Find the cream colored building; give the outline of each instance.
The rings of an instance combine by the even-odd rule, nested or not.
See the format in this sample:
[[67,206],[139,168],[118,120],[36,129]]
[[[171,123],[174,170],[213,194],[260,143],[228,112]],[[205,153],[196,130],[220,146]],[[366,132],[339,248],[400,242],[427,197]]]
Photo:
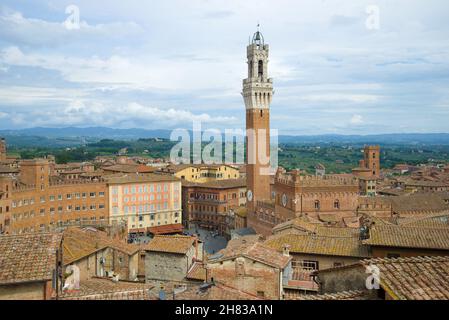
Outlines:
[[167,167],[160,170],[161,172],[174,174],[173,175],[178,178],[189,182],[202,183],[210,182],[218,180],[236,179],[240,179],[240,174],[239,169],[232,166],[223,164],[219,165],[209,165],[205,164],[197,165],[181,164],[183,165],[171,165]]
[[108,179],[109,196],[109,205],[110,211],[109,218],[112,225],[123,223],[127,223],[129,233],[138,232],[146,232],[148,228],[166,225],[181,224],[182,220],[181,197],[181,181],[177,178],[169,175],[151,174],[129,174],[118,177],[113,177]]

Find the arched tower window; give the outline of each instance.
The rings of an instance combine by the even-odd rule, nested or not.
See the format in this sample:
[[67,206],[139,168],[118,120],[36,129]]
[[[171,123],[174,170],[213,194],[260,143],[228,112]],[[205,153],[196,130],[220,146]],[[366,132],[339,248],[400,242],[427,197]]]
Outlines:
[[320,209],[320,202],[321,201],[317,200],[315,202],[315,209],[318,210]]
[[261,60],[259,60],[258,65],[258,75],[259,77],[263,77],[263,61]]

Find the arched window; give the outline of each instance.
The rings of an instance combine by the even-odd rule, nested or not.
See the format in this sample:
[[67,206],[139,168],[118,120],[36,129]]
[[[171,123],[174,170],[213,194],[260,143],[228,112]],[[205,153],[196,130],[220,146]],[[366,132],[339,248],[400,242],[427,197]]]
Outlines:
[[340,203],[338,199],[334,201],[334,209],[340,209]]
[[315,209],[318,210],[320,209],[320,202],[321,201],[317,200],[315,202]]
[[263,61],[261,60],[259,60],[258,65],[258,76],[261,77],[263,76]]

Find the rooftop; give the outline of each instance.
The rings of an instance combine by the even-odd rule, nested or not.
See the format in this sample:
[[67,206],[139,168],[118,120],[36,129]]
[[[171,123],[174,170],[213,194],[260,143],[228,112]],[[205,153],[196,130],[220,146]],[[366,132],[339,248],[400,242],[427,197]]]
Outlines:
[[111,177],[105,176],[104,177],[107,181],[108,184],[118,184],[137,183],[158,182],[181,181],[177,178],[169,175],[151,174],[139,174],[133,173],[135,174],[126,174],[124,175]]
[[353,291],[345,291],[334,293],[321,294],[317,295],[309,294],[299,294],[295,292],[289,293],[285,293],[285,300],[367,300],[371,298],[368,292],[359,290],[355,290]]
[[246,180],[245,178],[241,178],[239,179],[235,179],[217,180],[201,183],[185,181],[185,180],[182,181],[182,185],[186,187],[193,187],[212,188],[216,189],[237,188],[241,188],[245,187],[246,189]]
[[265,241],[265,245],[282,252],[284,245],[290,245],[290,253],[300,253],[337,256],[358,257],[370,257],[367,246],[363,245],[357,237],[346,237],[324,236],[313,234],[281,233],[270,237]]
[[212,263],[225,260],[232,259],[236,257],[242,256],[265,264],[274,267],[284,269],[291,259],[291,256],[286,256],[279,252],[257,241],[258,237],[252,236],[247,237],[251,237],[251,241],[246,241],[246,239],[238,239],[219,252],[218,254],[210,258],[209,262]]
[[434,228],[418,226],[405,226],[389,225],[383,224],[385,225],[376,225],[370,229],[370,238],[363,241],[363,243],[372,246],[386,246],[391,247],[414,248],[430,249],[445,250],[449,250],[449,228]]
[[67,300],[149,300],[149,295],[148,290],[153,288],[154,286],[150,284],[127,282],[122,281],[116,282],[106,278],[93,278],[82,282],[81,281],[79,290],[66,291],[61,295],[60,299]]
[[180,235],[156,235],[149,243],[145,248],[145,250],[155,252],[159,252],[179,254],[186,254],[191,247],[192,247],[194,243],[197,238],[196,237]]
[[47,281],[52,279],[52,274],[56,264],[57,258],[57,250],[61,247],[62,233],[41,233],[39,234],[10,235],[0,236],[0,284],[6,284],[37,281]]
[[135,245],[128,244],[122,241],[110,238],[105,232],[92,228],[86,228],[73,227],[65,229],[64,233],[63,246],[63,261],[65,266],[79,260],[107,247],[114,248],[130,255],[138,251],[139,247]]
[[411,258],[383,259],[372,259],[362,261],[366,265],[373,264],[379,268],[380,274],[380,285],[393,299],[402,300],[449,300],[449,257],[409,257]]

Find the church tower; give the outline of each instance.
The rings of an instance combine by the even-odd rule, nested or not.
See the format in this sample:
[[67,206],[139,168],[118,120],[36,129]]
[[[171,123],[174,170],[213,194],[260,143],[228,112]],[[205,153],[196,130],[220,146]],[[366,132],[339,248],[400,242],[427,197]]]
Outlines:
[[248,213],[253,213],[256,207],[257,201],[270,199],[270,164],[269,160],[270,154],[270,105],[273,94],[273,86],[272,79],[268,78],[268,66],[269,46],[264,43],[263,36],[258,30],[254,35],[247,49],[248,78],[243,80],[243,96],[246,108],[246,136],[247,147],[246,151],[247,199],[247,203]]

